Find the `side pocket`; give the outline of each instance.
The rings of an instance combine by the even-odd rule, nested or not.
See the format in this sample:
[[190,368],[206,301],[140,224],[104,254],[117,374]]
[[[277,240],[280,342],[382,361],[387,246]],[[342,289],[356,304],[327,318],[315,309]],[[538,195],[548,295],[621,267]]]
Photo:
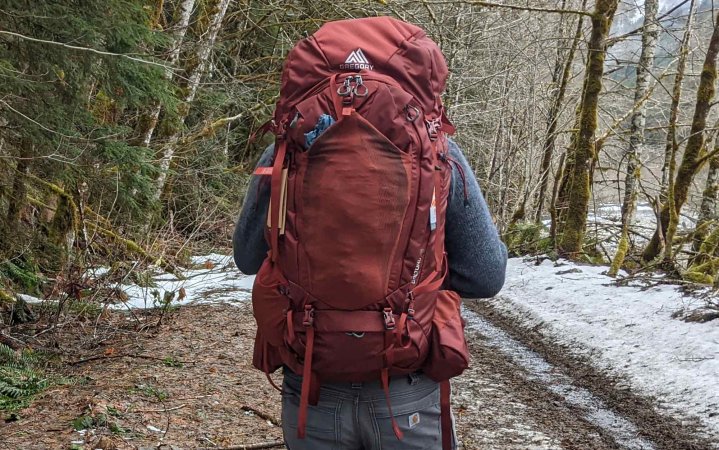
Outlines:
[[272,346],[267,343],[261,333],[258,331],[254,342],[253,359],[253,366],[258,369],[269,374],[274,372],[282,366],[283,362],[280,349]]
[[430,350],[426,363],[423,369],[425,374],[433,380],[439,382],[459,375],[469,366],[469,354],[464,332],[464,321],[461,316],[461,299],[455,291],[440,291],[438,294],[431,335]]
[[267,258],[260,269],[254,281],[252,297],[253,312],[259,332],[266,341],[272,346],[279,347],[284,345],[284,337],[286,329],[286,314],[290,304],[288,297],[282,293],[281,289],[286,286],[286,282],[276,266]]

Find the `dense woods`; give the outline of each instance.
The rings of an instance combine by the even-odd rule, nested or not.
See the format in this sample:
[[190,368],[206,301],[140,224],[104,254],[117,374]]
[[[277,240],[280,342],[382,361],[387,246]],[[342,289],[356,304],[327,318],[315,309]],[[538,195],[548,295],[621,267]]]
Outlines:
[[459,131],[456,138],[473,166],[500,230],[513,254],[544,253],[611,265],[610,274],[662,269],[675,278],[713,284],[719,265],[719,227],[716,202],[719,171],[715,100],[719,30],[711,0],[611,0],[473,1],[382,1],[124,0],[50,1],[6,0],[0,7],[0,296],[5,307],[16,302],[16,292],[39,296],[88,296],[82,279],[85,268],[101,264],[123,272],[154,263],[171,272],[199,248],[228,247],[233,222],[240,208],[251,170],[269,138],[250,139],[271,115],[283,58],[292,45],[331,19],[390,14],[421,25],[441,45],[452,71],[444,101]]

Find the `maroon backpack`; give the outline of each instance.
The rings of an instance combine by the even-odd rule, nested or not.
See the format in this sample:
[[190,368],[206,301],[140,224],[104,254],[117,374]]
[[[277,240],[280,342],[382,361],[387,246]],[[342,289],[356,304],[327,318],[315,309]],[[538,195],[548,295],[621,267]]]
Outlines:
[[[391,18],[383,17],[330,22],[310,37],[299,42],[287,57],[272,127],[276,137],[274,165],[256,173],[271,176],[271,197],[266,235],[271,249],[255,280],[252,299],[258,328],[253,365],[269,374],[284,365],[303,377],[297,435],[304,437],[307,404],[317,404],[320,382],[380,380],[388,398],[389,377],[421,371],[441,384],[443,448],[451,447],[451,419],[449,413],[449,378],[460,374],[469,364],[458,294],[441,289],[448,271],[444,243],[445,218],[451,175],[446,134],[454,131],[446,116],[440,99],[449,72],[440,49],[420,28]],[[393,419],[394,433],[401,439],[402,431]]]

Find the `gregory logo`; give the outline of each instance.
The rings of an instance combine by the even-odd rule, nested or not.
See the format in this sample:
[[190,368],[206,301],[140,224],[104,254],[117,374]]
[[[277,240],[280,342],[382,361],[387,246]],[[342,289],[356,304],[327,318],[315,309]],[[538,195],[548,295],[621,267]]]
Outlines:
[[373,65],[368,61],[361,48],[359,48],[356,50],[351,52],[347,58],[344,64],[340,64],[340,69],[345,70],[373,70]]

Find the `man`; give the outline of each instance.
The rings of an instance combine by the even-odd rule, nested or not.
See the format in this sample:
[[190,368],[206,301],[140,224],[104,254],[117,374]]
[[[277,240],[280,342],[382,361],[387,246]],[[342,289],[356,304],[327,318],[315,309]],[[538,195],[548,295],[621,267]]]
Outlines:
[[[300,391],[303,378],[284,367],[282,422],[286,444],[290,450],[312,449],[377,450],[439,448],[440,434],[439,384],[424,376],[421,372],[393,378],[390,387],[390,395],[392,415],[402,428],[412,432],[405,432],[402,440],[397,440],[388,419],[390,411],[385,402],[385,395],[379,382],[351,383],[323,383],[320,390],[319,403],[308,410],[305,439],[296,438]],[[449,269],[447,281],[448,287],[466,298],[488,298],[497,294],[503,286],[508,252],[499,237],[473,171],[456,143],[449,140],[449,155],[452,167],[450,190],[446,216],[445,245]],[[270,194],[270,183],[262,177],[253,176],[233,237],[234,256],[237,266],[244,274],[256,274],[270,249],[264,237]],[[270,167],[274,150],[270,146],[261,157],[257,167]]]

